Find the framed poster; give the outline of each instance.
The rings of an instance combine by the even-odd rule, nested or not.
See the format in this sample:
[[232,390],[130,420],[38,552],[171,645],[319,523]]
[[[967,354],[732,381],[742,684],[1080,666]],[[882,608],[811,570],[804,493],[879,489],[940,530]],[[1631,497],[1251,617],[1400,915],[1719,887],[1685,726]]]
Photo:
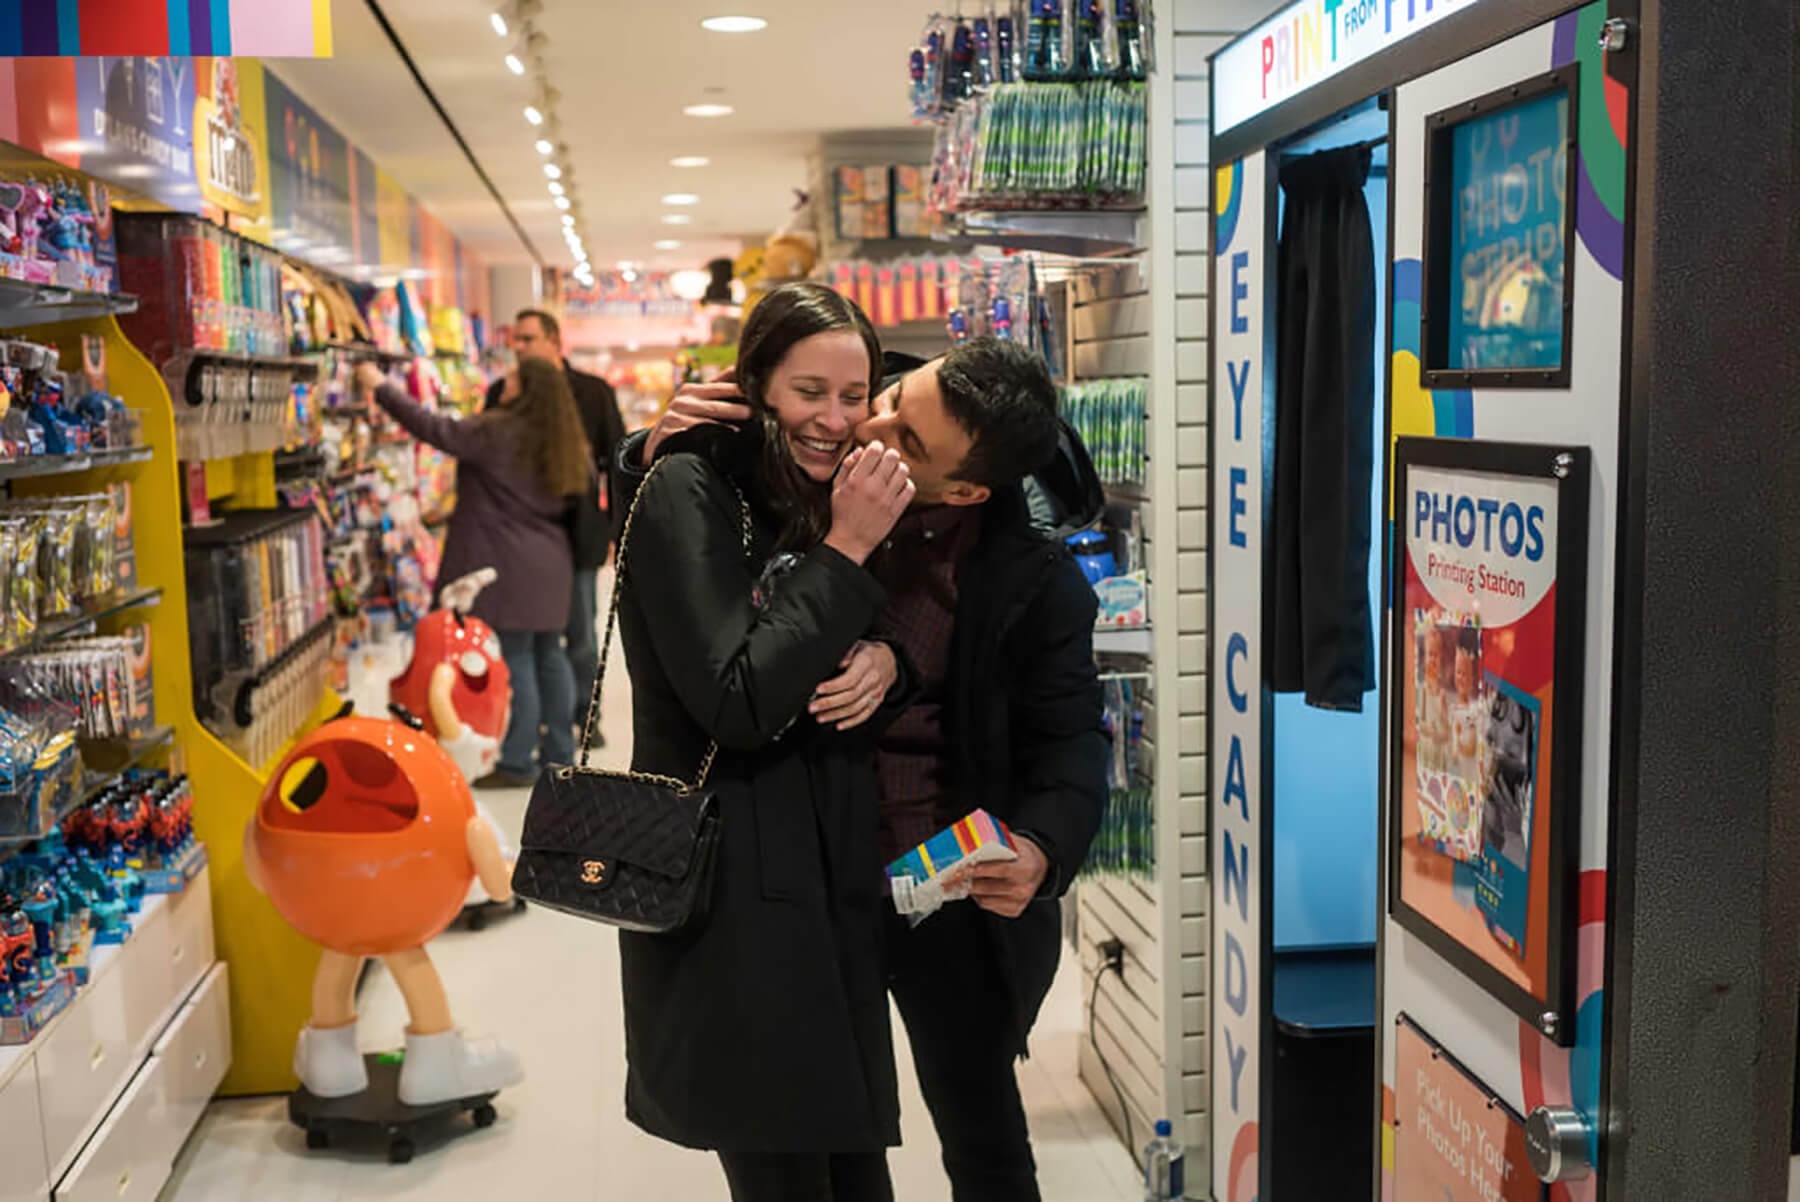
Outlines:
[[1576,876],[1590,457],[1584,448],[1401,437],[1396,448],[1395,509],[1398,522],[1390,616],[1396,687],[1390,691],[1390,911],[1396,920],[1546,1036],[1566,1047],[1574,1043]]
[[1428,389],[1569,387],[1573,310],[1572,248],[1574,244],[1578,156],[1576,134],[1578,68],[1569,65],[1427,117],[1425,145],[1426,233],[1422,268],[1427,302],[1422,313],[1423,383]]
[[1524,1120],[1403,1013],[1398,1016],[1395,1048],[1393,1197],[1412,1202],[1545,1202],[1549,1188],[1534,1175],[1529,1158]]

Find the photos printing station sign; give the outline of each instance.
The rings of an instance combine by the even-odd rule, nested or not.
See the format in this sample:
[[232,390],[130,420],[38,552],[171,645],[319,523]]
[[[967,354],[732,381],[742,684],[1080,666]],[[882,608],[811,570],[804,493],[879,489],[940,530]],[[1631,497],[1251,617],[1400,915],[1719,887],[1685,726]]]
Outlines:
[[1573,1040],[1573,891],[1566,884],[1576,836],[1587,525],[1587,454],[1579,449],[1404,438],[1396,452],[1396,521],[1404,524],[1395,578],[1392,641],[1397,659],[1390,720],[1394,811],[1390,818],[1391,907],[1397,921],[1554,1041]]
[[1214,136],[1254,118],[1356,64],[1399,43],[1449,15],[1473,7],[1481,0],[1300,0],[1222,50],[1212,62]]

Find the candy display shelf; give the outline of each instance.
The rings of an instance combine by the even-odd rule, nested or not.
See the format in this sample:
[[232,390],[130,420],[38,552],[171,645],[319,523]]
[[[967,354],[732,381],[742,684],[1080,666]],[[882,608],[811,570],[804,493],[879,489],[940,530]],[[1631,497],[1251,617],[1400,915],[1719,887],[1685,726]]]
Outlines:
[[[151,637],[156,715],[173,727],[173,750],[193,784],[196,835],[207,845],[211,863],[213,930],[220,956],[232,962],[230,986],[231,1069],[221,1089],[230,1094],[278,1092],[292,1086],[291,1034],[305,1022],[317,949],[293,931],[249,882],[241,867],[243,830],[263,790],[269,763],[253,765],[241,758],[199,721],[195,705],[175,410],[165,375],[126,337],[116,321],[109,317],[46,328],[38,335],[59,345],[66,361],[79,361],[81,334],[103,336],[112,391],[143,412],[144,439],[154,458],[129,469],[93,469],[95,478],[122,470],[134,471],[134,531],[141,588],[158,592],[163,603],[144,612]],[[265,452],[209,462],[206,482],[211,496],[228,493],[238,507],[273,507],[277,502],[272,454]],[[335,713],[339,701],[324,687],[303,728],[307,729]],[[68,481],[31,479],[14,484],[17,492],[68,490]],[[153,761],[166,753],[158,748],[144,754]]]
[[48,619],[42,622],[34,634],[14,645],[0,650],[0,660],[28,653],[63,639],[90,634],[101,621],[135,609],[158,606],[162,599],[162,590],[158,588],[138,588],[120,592],[94,600],[77,612]]
[[[82,741],[83,757],[89,769],[80,789],[73,791],[57,808],[43,829],[15,835],[0,836],[0,860],[18,847],[42,838],[58,827],[68,815],[120,782],[125,772],[139,764],[151,753],[167,746],[173,740],[174,728],[164,727],[149,735],[134,739]],[[96,766],[95,758],[103,758],[111,767],[101,769]]]
[[968,241],[1012,249],[1031,250],[1081,257],[1107,257],[1135,252],[1143,246],[1145,214],[1144,210],[997,210],[962,212],[960,237]]
[[44,324],[131,313],[138,309],[138,298],[132,295],[88,292],[56,285],[35,283],[8,278],[0,278],[0,328],[15,329]]
[[56,476],[84,472],[94,469],[147,462],[154,456],[150,447],[139,446],[57,455],[38,455],[0,462],[0,481],[46,476]]

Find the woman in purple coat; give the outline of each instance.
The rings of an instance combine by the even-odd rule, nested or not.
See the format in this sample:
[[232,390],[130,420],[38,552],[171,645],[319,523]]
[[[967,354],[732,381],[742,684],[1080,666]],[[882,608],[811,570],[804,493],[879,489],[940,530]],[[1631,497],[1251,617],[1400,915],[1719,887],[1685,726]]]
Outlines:
[[526,359],[508,375],[497,405],[466,421],[421,407],[368,363],[359,368],[359,380],[374,393],[375,401],[414,437],[458,459],[457,502],[449,522],[438,580],[445,583],[487,566],[497,570],[498,580],[480,593],[472,611],[497,631],[514,688],[510,723],[495,771],[473,783],[476,788],[529,787],[539,766],[572,761],[573,735],[565,717],[575,709],[574,681],[562,643],[568,619],[572,566],[567,518],[571,503],[589,487],[591,456],[573,397],[560,364]]

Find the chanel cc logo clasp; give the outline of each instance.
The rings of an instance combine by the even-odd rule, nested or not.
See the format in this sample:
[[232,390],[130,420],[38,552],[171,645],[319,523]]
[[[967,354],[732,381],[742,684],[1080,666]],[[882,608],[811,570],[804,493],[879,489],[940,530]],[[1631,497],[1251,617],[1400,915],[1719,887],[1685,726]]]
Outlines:
[[582,863],[581,879],[583,883],[594,885],[602,883],[605,875],[606,867],[603,861],[597,860],[587,860]]

